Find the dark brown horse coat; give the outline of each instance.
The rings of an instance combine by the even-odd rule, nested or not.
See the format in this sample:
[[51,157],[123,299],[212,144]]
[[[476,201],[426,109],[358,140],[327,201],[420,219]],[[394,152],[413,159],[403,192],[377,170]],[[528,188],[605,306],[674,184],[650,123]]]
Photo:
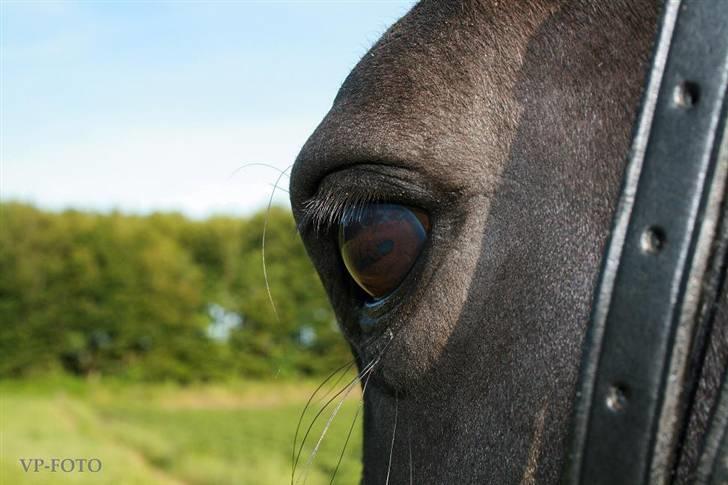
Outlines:
[[[555,483],[562,467],[584,333],[588,319],[592,295],[618,192],[658,12],[656,1],[607,1],[425,0],[387,31],[345,80],[332,108],[300,153],[292,174],[291,199],[305,245],[319,272],[361,370],[376,361],[364,397],[364,484]],[[424,209],[433,225],[424,249],[406,280],[389,298],[374,305],[363,299],[338,257],[336,226],[316,230],[313,211],[346,197],[375,199]]]

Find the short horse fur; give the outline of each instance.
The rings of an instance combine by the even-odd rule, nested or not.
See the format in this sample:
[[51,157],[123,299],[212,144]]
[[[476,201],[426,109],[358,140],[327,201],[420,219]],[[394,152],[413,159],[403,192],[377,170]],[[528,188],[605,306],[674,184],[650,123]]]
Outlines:
[[[360,369],[381,357],[372,374],[364,397],[364,484],[556,483],[563,464],[583,340],[600,263],[617,198],[658,14],[657,1],[584,1],[424,0],[388,30],[355,67],[342,86],[330,111],[303,148],[292,171],[291,201],[307,251],[316,266]],[[429,212],[433,226],[425,249],[409,277],[388,301],[373,310],[363,304],[338,257],[335,229],[319,230],[307,223],[309,201],[331,190],[354,194],[369,189],[368,197],[420,207]],[[371,331],[362,331],[362,318],[375,322]]]

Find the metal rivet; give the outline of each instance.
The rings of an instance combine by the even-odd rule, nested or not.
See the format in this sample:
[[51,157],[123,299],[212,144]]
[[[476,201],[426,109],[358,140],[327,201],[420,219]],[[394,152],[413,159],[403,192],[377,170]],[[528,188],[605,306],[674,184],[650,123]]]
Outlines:
[[640,244],[643,251],[648,253],[655,254],[661,251],[666,242],[665,232],[659,227],[655,226],[651,226],[644,230],[642,234]]
[[681,108],[688,109],[694,106],[698,102],[700,91],[698,84],[690,81],[685,81],[676,86],[673,95],[674,103]]
[[626,408],[628,399],[626,390],[623,386],[614,384],[616,385],[611,385],[607,392],[605,403],[608,409],[609,409],[613,412],[621,412]]

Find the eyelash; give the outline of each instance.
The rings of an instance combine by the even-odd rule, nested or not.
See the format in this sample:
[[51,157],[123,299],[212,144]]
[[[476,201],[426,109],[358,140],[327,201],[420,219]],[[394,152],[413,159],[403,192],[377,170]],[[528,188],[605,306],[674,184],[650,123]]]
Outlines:
[[346,191],[332,187],[327,187],[320,190],[315,196],[304,203],[303,212],[303,217],[299,225],[299,233],[311,227],[316,233],[326,233],[338,226],[346,214],[353,214],[354,219],[361,214],[367,204],[384,200],[381,194],[374,189],[367,189],[360,191]]

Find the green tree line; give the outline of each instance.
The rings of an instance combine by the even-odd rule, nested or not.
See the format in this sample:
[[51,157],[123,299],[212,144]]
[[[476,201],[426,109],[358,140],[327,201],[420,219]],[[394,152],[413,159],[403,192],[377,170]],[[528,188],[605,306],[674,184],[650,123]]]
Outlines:
[[0,377],[21,377],[60,372],[82,375],[116,376],[137,380],[175,380],[183,382],[241,377],[291,376],[326,373],[350,359],[348,348],[339,332],[319,280],[304,251],[289,210],[273,207],[268,215],[265,252],[267,272],[277,314],[269,300],[262,269],[261,248],[265,211],[247,218],[215,217],[198,222],[174,213],[157,213],[146,216],[68,211],[57,213],[40,210],[27,204],[0,203]]

